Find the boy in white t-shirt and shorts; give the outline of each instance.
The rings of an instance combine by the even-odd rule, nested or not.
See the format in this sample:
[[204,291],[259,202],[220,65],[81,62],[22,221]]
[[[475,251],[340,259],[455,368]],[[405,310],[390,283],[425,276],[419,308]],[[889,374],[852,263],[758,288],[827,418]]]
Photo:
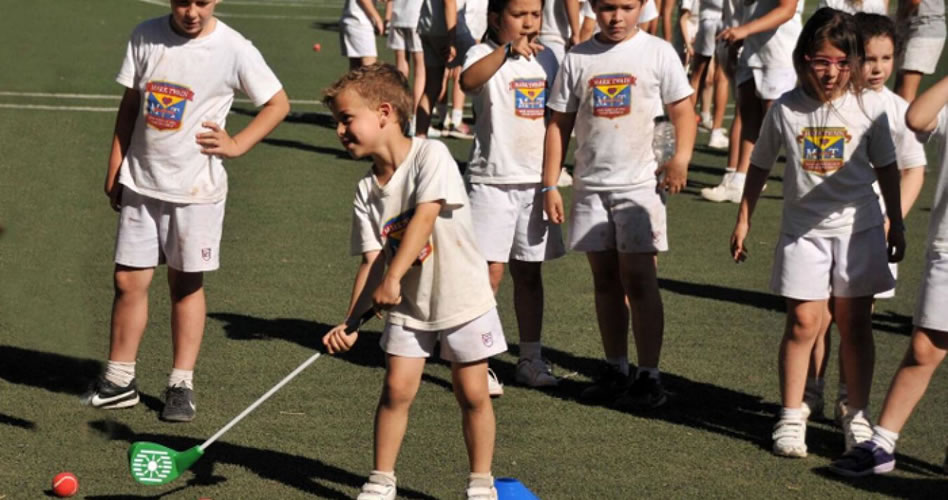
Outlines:
[[428,135],[434,109],[443,93],[445,82],[445,71],[462,65],[466,51],[475,44],[459,10],[459,3],[465,0],[424,0],[419,20],[418,31],[421,38],[426,69],[425,90],[416,109],[416,135],[424,137]]
[[[148,321],[148,289],[156,267],[166,262],[172,307],[173,368],[168,383],[161,418],[167,421],[191,421],[195,416],[193,373],[203,336],[206,308],[202,274],[219,268],[219,250],[227,189],[227,175],[221,159],[242,156],[279,124],[289,111],[289,101],[280,83],[251,42],[213,16],[217,1],[172,1],[171,15],[145,21],[133,30],[117,81],[126,87],[118,112],[104,188],[113,208],[120,213],[115,249],[114,292],[109,359],[104,373],[81,399],[84,404],[103,409],[129,408],[139,401],[135,377],[136,354]],[[230,136],[224,127],[236,90],[240,90],[262,109],[240,133]]]
[[[673,46],[638,29],[637,22],[643,0],[594,0],[593,5],[601,31],[593,38],[573,48],[564,59],[547,103],[552,112],[545,139],[543,186],[545,209],[551,222],[559,224],[564,221],[563,201],[555,186],[574,123],[577,141],[573,200],[568,240],[571,249],[586,252],[593,275],[597,316],[607,363],[602,373],[580,397],[592,403],[616,403],[623,408],[646,409],[662,406],[667,399],[660,381],[658,366],[663,334],[664,315],[657,277],[657,253],[667,250],[664,190],[676,193],[684,186],[696,131],[695,114],[689,98],[693,92]],[[657,166],[652,148],[655,109],[664,104],[677,133],[676,152],[668,164]],[[630,311],[639,365],[633,377],[629,372],[628,336]]]
[[339,30],[341,55],[348,58],[350,69],[374,63],[377,59],[376,36],[384,33],[384,22],[374,4],[374,0],[345,0]]
[[[425,88],[425,65],[423,49],[421,39],[417,31],[420,12],[423,0],[388,0],[386,4],[387,32],[387,46],[395,52],[396,66],[405,77],[409,78],[410,66],[414,66],[414,74],[412,80],[412,93],[413,97],[412,120],[414,120],[414,114]],[[414,131],[410,131],[410,135],[414,135]]]
[[922,75],[932,74],[936,71],[944,45],[946,36],[945,0],[898,0],[897,25],[900,29],[900,37],[905,43],[899,59],[896,86],[896,92],[910,103],[914,100],[920,86]]
[[[388,311],[380,345],[386,353],[386,376],[376,413],[374,467],[358,498],[392,500],[396,494],[395,463],[406,430],[411,404],[420,386],[425,363],[440,340],[440,356],[451,363],[454,392],[463,415],[462,422],[471,471],[466,492],[468,498],[496,498],[491,470],[495,433],[495,420],[488,390],[487,358],[505,351],[506,344],[488,278],[487,263],[476,247],[468,198],[460,172],[447,147],[439,141],[406,137],[403,133],[410,116],[411,99],[406,80],[392,65],[377,64],[350,71],[326,91],[324,100],[337,121],[337,136],[353,158],[372,157],[373,167],[358,183],[353,209],[351,252],[362,257],[352,290],[347,316],[356,318],[372,308]],[[345,321],[322,338],[330,354],[347,351],[357,339],[358,332],[347,334]]]

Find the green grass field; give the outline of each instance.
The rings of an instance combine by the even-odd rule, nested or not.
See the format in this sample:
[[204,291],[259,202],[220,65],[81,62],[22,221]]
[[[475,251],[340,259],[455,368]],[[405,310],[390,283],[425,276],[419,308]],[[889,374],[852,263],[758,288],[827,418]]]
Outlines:
[[[353,498],[371,466],[372,417],[381,382],[383,357],[377,345],[381,322],[370,322],[353,353],[320,360],[206,451],[206,455],[177,481],[162,487],[139,486],[129,476],[126,453],[131,442],[150,440],[181,450],[198,445],[319,348],[321,335],[344,315],[357,259],[348,255],[349,209],[355,182],[369,167],[345,157],[318,95],[345,68],[333,23],[338,17],[340,0],[226,0],[218,9],[221,19],[252,39],[281,79],[294,102],[292,116],[251,153],[228,164],[231,188],[222,246],[222,270],[207,275],[208,323],[196,380],[199,416],[192,424],[174,425],[159,422],[160,396],[170,368],[169,303],[161,269],[152,288],[150,320],[137,365],[143,403],[127,411],[103,412],[79,406],[78,396],[100,369],[108,344],[115,217],[101,189],[120,86],[114,82],[130,31],[138,22],[168,12],[164,0],[0,1],[0,61],[0,222],[6,229],[0,240],[0,500],[45,498],[54,474],[68,469],[79,477],[81,498]],[[660,276],[667,320],[662,366],[672,399],[667,408],[644,416],[580,404],[575,397],[594,372],[602,353],[594,316],[591,277],[583,255],[571,254],[546,266],[546,352],[565,383],[550,393],[507,385],[505,396],[494,401],[498,426],[494,475],[517,477],[543,499],[632,498],[947,497],[948,478],[940,473],[948,442],[948,370],[943,366],[899,440],[898,470],[887,476],[847,482],[828,474],[825,466],[842,451],[842,434],[828,422],[810,425],[808,459],[784,460],[770,454],[770,431],[778,405],[776,354],[784,322],[782,300],[768,293],[770,257],[779,226],[781,170],[776,169],[754,217],[751,259],[741,267],[731,263],[726,249],[737,206],[702,202],[697,190],[720,179],[724,155],[699,145],[691,167],[688,190],[669,201],[670,252],[661,256]],[[447,365],[435,360],[427,367],[398,465],[400,493],[406,498],[460,498],[468,468]],[[933,193],[929,182],[908,221],[909,252],[901,268],[898,298],[879,303],[874,317],[877,358],[872,404],[876,414],[907,343]],[[511,351],[490,362],[503,380],[513,380],[517,338],[508,280],[498,298]],[[245,126],[254,111],[246,101],[238,101],[227,125],[232,132]],[[470,142],[447,140],[458,161],[467,159]],[[835,398],[836,366],[830,368],[827,399]]]

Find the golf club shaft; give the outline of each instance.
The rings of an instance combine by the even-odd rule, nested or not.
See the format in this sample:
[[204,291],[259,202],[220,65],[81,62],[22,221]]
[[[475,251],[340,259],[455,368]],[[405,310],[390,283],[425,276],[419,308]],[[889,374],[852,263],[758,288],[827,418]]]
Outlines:
[[[317,352],[305,361],[285,377],[278,383],[228,423],[216,433],[199,446],[202,452],[215,441],[246,416],[250,413],[321,356],[321,353]],[[351,332],[359,329],[363,323],[375,315],[375,311],[371,309],[354,321],[350,320],[347,324],[347,332]]]

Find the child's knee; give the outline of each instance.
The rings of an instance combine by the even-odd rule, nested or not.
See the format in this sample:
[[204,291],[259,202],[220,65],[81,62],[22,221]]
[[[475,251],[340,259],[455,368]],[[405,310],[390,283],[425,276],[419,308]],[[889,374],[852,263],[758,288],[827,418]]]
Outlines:
[[391,408],[410,406],[418,390],[418,385],[409,383],[399,379],[386,378],[380,400],[380,405]]
[[912,339],[911,348],[911,357],[916,365],[927,366],[935,366],[941,363],[944,359],[948,350],[948,333],[921,330],[917,330]]

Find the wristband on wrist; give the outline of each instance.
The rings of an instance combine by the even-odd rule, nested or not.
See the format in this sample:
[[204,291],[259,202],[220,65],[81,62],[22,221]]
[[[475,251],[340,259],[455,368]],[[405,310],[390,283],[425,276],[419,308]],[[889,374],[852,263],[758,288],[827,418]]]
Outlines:
[[551,191],[558,190],[558,188],[555,184],[551,186],[545,186],[540,189],[540,193],[545,193]]

